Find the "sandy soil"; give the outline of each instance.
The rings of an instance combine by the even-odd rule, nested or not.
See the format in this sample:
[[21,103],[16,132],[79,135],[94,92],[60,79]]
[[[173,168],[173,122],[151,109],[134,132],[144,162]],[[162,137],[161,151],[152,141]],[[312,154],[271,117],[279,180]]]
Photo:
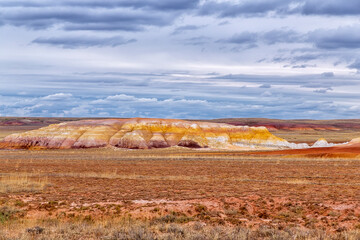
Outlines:
[[255,157],[242,156],[234,154],[220,155],[209,155],[197,150],[167,149],[169,150],[132,150],[90,149],[80,150],[14,151],[4,150],[0,151],[0,168],[1,176],[26,176],[30,179],[47,181],[46,187],[42,191],[0,192],[0,204],[5,205],[17,206],[23,214],[23,218],[53,218],[62,219],[83,218],[89,216],[96,219],[130,216],[141,219],[154,219],[172,216],[183,220],[178,221],[202,221],[207,224],[240,225],[250,227],[268,225],[282,228],[288,226],[299,226],[307,228],[322,228],[333,231],[357,228],[360,217],[360,161],[353,159],[289,159],[269,156]]

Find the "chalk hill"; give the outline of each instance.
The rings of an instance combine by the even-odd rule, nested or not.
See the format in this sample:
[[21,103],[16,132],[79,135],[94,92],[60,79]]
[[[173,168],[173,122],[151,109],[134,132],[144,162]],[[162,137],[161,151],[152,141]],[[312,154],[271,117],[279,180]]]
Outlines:
[[179,146],[195,148],[240,149],[277,149],[289,147],[289,143],[285,140],[277,137],[272,134],[264,127],[233,126],[228,124],[190,121],[162,119],[150,119],[135,118],[131,119],[82,120],[50,125],[39,129],[21,133],[13,134],[6,137],[0,146],[4,148],[32,148],[41,147],[55,149],[82,148],[92,148],[110,146],[122,148],[137,149],[160,148],[175,146]]

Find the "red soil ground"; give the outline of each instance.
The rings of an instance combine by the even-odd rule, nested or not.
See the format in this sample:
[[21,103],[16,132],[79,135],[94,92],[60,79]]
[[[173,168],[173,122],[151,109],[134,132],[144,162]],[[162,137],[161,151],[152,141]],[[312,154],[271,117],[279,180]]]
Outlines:
[[43,179],[49,185],[42,191],[25,190],[18,192],[0,193],[0,207],[4,205],[13,206],[19,209],[25,219],[55,218],[60,219],[101,219],[121,217],[129,217],[159,221],[191,222],[199,221],[205,224],[219,224],[252,227],[267,225],[282,229],[289,226],[323,229],[334,232],[359,228],[360,214],[360,165],[358,160],[332,159],[289,159],[270,156],[252,157],[228,153],[224,155],[206,155],[204,151],[175,149],[169,150],[143,150],[81,149],[79,150],[13,151],[6,150],[0,151],[0,171],[3,176],[17,176],[28,175],[29,180]]

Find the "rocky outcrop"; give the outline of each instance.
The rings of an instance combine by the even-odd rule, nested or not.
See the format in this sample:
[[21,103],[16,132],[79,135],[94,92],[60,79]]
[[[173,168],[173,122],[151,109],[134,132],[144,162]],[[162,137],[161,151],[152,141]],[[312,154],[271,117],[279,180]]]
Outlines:
[[322,138],[318,139],[312,146],[313,148],[326,147],[331,147],[336,145],[337,144],[329,143],[328,143],[326,139]]
[[121,148],[138,149],[161,148],[176,146],[195,148],[236,149],[277,149],[289,147],[289,143],[285,140],[277,137],[272,134],[264,127],[233,126],[228,124],[190,121],[161,119],[147,119],[136,118],[132,119],[83,120],[50,125],[39,129],[7,136],[2,143],[2,147],[21,148],[32,148],[37,147],[55,149],[84,148],[92,148],[110,146]]

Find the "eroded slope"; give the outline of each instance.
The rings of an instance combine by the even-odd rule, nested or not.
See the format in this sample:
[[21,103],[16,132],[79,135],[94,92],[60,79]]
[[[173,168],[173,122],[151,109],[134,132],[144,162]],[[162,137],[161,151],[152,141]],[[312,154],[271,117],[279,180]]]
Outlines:
[[135,118],[132,119],[83,120],[50,125],[39,129],[7,136],[2,143],[2,147],[25,148],[39,147],[64,149],[71,148],[89,148],[110,146],[122,148],[138,149],[159,148],[178,146],[198,148],[221,148],[225,149],[240,148],[246,149],[261,148],[274,148],[276,149],[289,146],[289,143],[285,140],[277,137],[272,134],[264,127],[233,126],[228,124],[162,119],[147,119]]

